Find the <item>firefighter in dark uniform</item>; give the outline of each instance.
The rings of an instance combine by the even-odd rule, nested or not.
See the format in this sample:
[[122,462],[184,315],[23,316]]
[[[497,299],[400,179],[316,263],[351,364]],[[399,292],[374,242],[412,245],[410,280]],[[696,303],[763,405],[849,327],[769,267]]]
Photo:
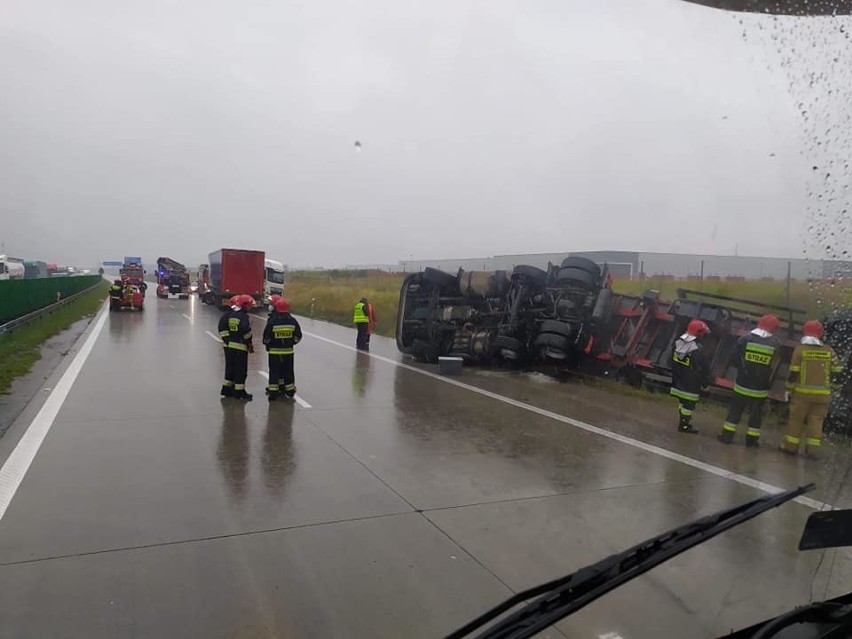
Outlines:
[[711,332],[705,322],[695,319],[688,324],[686,332],[674,344],[672,359],[672,385],[670,394],[679,400],[679,415],[678,432],[693,434],[699,433],[691,424],[694,411],[700,398],[700,391],[710,385],[710,361],[705,352],[702,343],[702,338]]
[[719,441],[726,444],[731,444],[745,409],[749,410],[749,419],[746,440],[746,447],[759,447],[759,441],[763,407],[768,396],[772,379],[773,364],[777,356],[779,341],[773,334],[779,326],[778,317],[770,314],[760,318],[757,328],[738,340],[736,353],[737,363],[737,373],[733,396],[722,431],[718,436]]
[[226,397],[231,397],[234,393],[233,370],[233,359],[231,355],[233,351],[228,348],[228,344],[230,333],[228,326],[228,319],[232,312],[236,312],[241,309],[237,303],[238,297],[236,295],[230,298],[228,307],[221,317],[218,323],[218,333],[223,346],[223,350],[225,362],[225,368],[224,379],[220,395]]
[[120,308],[124,293],[121,279],[115,279],[109,290],[110,304],[110,309],[115,309]]
[[355,304],[353,315],[353,322],[357,328],[356,347],[359,350],[369,350],[369,338],[368,334],[370,318],[368,312],[368,299],[363,297]]
[[231,367],[233,387],[233,397],[239,399],[250,400],[254,397],[246,391],[245,385],[248,369],[248,354],[253,352],[252,331],[248,311],[254,304],[253,298],[248,295],[239,295],[236,301],[237,311],[233,310],[227,315],[228,341],[227,346],[231,360]]
[[268,401],[274,401],[282,394],[289,399],[295,397],[296,389],[294,369],[294,347],[301,341],[302,332],[298,321],[290,315],[290,309],[289,302],[277,294],[270,297],[273,309],[268,319],[263,335],[263,342],[268,352],[269,381],[267,388]]
[[837,385],[838,378],[844,367],[833,349],[821,341],[825,331],[822,323],[816,320],[811,320],[804,323],[801,344],[793,351],[786,388],[791,394],[788,428],[780,450],[793,456],[798,453],[803,431],[805,435],[805,450],[807,455],[814,458],[818,457],[822,443],[822,433],[823,425],[831,398],[833,386]]

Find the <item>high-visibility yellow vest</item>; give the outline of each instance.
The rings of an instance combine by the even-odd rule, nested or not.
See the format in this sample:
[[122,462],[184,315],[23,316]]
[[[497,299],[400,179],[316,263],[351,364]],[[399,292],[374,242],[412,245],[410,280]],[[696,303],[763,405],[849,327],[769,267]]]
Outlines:
[[353,323],[357,324],[362,323],[369,323],[369,318],[366,312],[366,305],[361,302],[357,302],[354,308]]

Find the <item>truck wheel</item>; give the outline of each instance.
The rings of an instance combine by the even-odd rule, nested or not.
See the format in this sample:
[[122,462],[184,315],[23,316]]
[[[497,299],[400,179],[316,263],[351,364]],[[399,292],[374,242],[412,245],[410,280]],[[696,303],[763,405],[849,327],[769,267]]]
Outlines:
[[535,340],[534,345],[537,353],[546,358],[561,360],[567,359],[569,350],[570,350],[568,339],[560,335],[548,334],[540,334]]
[[566,267],[559,270],[556,277],[557,282],[564,283],[575,283],[586,288],[596,288],[598,277],[584,270],[574,267]]
[[494,347],[504,359],[511,360],[516,360],[520,358],[521,352],[524,349],[522,344],[519,339],[507,336],[498,336],[495,340]]
[[538,285],[542,286],[546,283],[547,277],[547,272],[531,265],[519,265],[513,268],[513,275],[521,276],[529,280]]
[[539,335],[549,334],[561,336],[567,339],[573,338],[573,330],[569,324],[555,320],[546,320],[539,326]]
[[591,274],[597,279],[601,274],[601,268],[598,264],[591,260],[583,257],[575,256],[568,256],[563,261],[561,265],[562,268],[574,268],[585,271]]

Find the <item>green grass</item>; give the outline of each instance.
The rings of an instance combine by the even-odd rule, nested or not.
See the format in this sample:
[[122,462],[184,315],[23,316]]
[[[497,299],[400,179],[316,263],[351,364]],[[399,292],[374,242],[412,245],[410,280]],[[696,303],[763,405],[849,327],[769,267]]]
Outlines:
[[[786,281],[776,281],[750,280],[744,281],[708,281],[704,282],[650,278],[644,281],[624,281],[618,280],[613,283],[614,292],[635,295],[640,295],[649,288],[660,291],[663,300],[675,300],[679,288],[751,300],[778,306],[787,306]],[[852,283],[843,281],[838,283],[793,281],[791,284],[789,305],[793,308],[804,310],[809,317],[822,318],[836,308],[849,307],[852,303]]]
[[352,325],[352,317],[355,303],[362,297],[366,297],[374,307],[377,320],[376,333],[390,337],[394,336],[399,294],[403,276],[375,271],[323,271],[321,272],[295,272],[290,274],[285,281],[285,295],[290,302],[292,311],[300,315],[311,316],[344,325]]
[[48,339],[62,332],[80,319],[94,315],[103,303],[109,288],[109,283],[103,281],[93,290],[84,294],[79,298],[55,311],[9,333],[0,336],[0,361],[4,362],[0,370],[0,394],[7,394],[14,380],[27,374],[40,358],[40,346]]

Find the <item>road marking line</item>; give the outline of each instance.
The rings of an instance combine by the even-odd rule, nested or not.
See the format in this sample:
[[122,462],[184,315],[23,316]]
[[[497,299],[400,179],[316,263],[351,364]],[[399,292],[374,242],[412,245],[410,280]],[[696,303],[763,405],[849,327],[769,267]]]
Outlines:
[[84,343],[25,432],[0,470],[0,519],[1,521],[9,505],[14,497],[32,462],[50,429],[76,379],[87,359],[106,321],[107,315],[105,305],[100,312],[100,316],[96,321],[94,327]]
[[[310,404],[298,395],[298,394],[294,396],[295,401],[301,406],[306,409],[312,408],[311,404]],[[257,372],[268,380],[269,379],[269,375],[267,371],[259,370]]]
[[215,340],[220,343],[222,343],[222,341],[220,337],[214,334],[210,331],[205,331],[207,335],[208,335]]
[[[353,347],[319,335],[302,330],[305,335],[354,352],[359,352],[374,359],[396,366],[504,403],[619,442],[638,449],[678,462],[756,489],[769,494],[778,494],[784,489],[726,469],[617,433],[523,402],[447,377],[385,357],[368,352],[359,351]],[[826,503],[799,495],[793,501],[817,510],[832,510],[832,506]]]
[[192,321],[192,318],[186,314],[184,313],[182,313],[182,316],[186,318],[187,320]]

